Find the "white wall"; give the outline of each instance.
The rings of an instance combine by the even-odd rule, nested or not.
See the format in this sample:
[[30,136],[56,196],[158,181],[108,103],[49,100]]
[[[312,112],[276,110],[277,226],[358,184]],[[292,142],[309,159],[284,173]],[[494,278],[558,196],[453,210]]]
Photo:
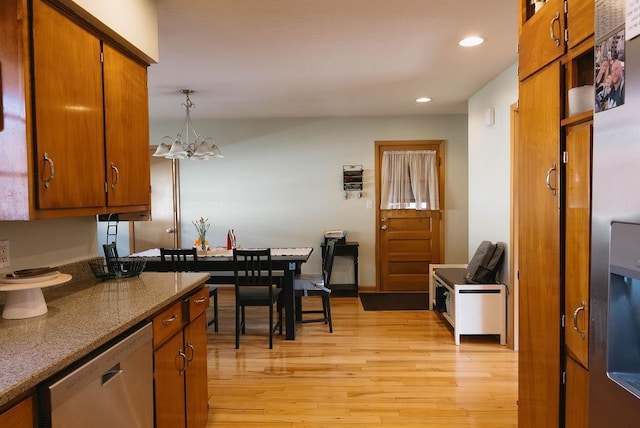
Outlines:
[[128,46],[143,56],[151,63],[157,63],[159,55],[158,38],[158,21],[156,0],[59,0],[67,5],[77,13],[113,36],[118,38],[120,42]]
[[[508,285],[510,292],[507,297],[514,300],[514,349],[518,351],[519,345],[518,331],[519,327],[518,291],[517,284],[510,284],[509,261],[511,200],[510,182],[511,126],[510,122],[511,106],[518,101],[517,63],[507,69],[469,99],[469,224],[469,258],[472,256],[480,242],[484,240],[504,242],[507,246],[503,268],[502,281]],[[495,125],[485,127],[485,113],[488,108],[495,108]]]
[[[468,107],[469,135],[468,139],[469,161],[468,165],[469,175],[469,259],[473,254],[482,240],[505,242],[508,246],[510,239],[510,117],[511,105],[518,101],[518,92],[517,64],[514,64],[498,76],[469,99]],[[485,127],[485,113],[488,108],[495,108],[495,125]]]
[[[182,234],[182,246],[190,245],[197,236],[191,221],[201,216],[210,218],[210,245],[224,245],[228,228],[234,228],[241,246],[313,246],[315,250],[309,263],[304,266],[305,272],[320,273],[320,245],[323,229],[342,228],[348,231],[347,239],[360,242],[360,285],[375,285],[375,211],[366,207],[367,201],[374,202],[374,141],[379,140],[446,139],[445,240],[445,261],[455,263],[467,260],[467,121],[464,115],[446,116],[233,120],[204,120],[193,117],[198,133],[214,137],[225,158],[206,161],[180,161]],[[344,164],[362,164],[364,168],[364,196],[360,199],[343,197],[341,175]],[[158,144],[164,135],[174,135],[182,124],[178,122],[151,123],[151,143]],[[349,260],[337,260],[337,272],[349,266]]]
[[22,269],[43,266],[56,266],[87,259],[97,255],[96,217],[80,217],[67,219],[43,220],[24,222],[0,222],[0,239],[9,239],[10,249],[10,259],[11,267],[0,269],[0,273]]

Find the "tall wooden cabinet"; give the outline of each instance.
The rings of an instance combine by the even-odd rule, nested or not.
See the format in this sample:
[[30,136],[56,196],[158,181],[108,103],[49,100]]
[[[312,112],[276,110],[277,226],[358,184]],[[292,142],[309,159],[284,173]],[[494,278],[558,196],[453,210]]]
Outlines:
[[560,136],[560,119],[561,101],[559,97],[561,68],[559,63],[555,62],[521,82],[519,98],[520,137],[518,152],[519,189],[517,197],[519,208],[519,307],[520,317],[519,342],[519,427],[557,427],[559,417],[560,383],[560,297],[560,221],[559,198]]
[[568,125],[565,130],[565,233],[564,300],[565,330],[564,339],[566,353],[564,363],[565,369],[563,378],[565,385],[565,428],[588,428],[588,368],[589,340],[589,313],[591,196],[592,120]]
[[[567,90],[593,82],[593,21],[595,2],[580,0],[549,0],[535,13],[530,1],[520,0],[519,80],[519,137],[516,164],[519,186],[515,197],[518,203],[519,277],[520,307],[519,398],[519,427],[543,427],[580,426],[581,420],[570,415],[568,409],[577,409],[584,399],[575,394],[588,392],[580,387],[588,364],[584,361],[587,344],[581,337],[587,337],[588,308],[580,303],[588,302],[590,183],[591,111],[568,117]],[[578,328],[574,329],[574,312]]]
[[116,212],[148,211],[150,206],[150,186],[148,148],[147,66],[117,48],[87,24],[45,0],[8,0],[0,3],[0,29],[2,73],[3,127],[0,127],[0,140],[3,152],[0,163],[0,220],[23,220]]

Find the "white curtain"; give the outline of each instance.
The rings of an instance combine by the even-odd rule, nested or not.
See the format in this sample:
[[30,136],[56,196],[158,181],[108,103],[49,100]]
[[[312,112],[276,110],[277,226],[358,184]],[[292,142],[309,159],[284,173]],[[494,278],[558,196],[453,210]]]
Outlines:
[[435,151],[387,151],[383,153],[381,179],[381,204],[380,209],[402,209],[439,210],[439,192],[437,167]]

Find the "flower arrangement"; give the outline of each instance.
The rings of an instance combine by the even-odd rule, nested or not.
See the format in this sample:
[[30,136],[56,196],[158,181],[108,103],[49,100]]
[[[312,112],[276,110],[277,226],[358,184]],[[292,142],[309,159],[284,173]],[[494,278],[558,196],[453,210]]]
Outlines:
[[194,243],[194,246],[202,249],[202,251],[206,251],[208,247],[209,243],[206,239],[206,234],[210,226],[210,224],[206,218],[200,217],[198,221],[192,221],[192,222],[196,229],[198,234],[198,237]]

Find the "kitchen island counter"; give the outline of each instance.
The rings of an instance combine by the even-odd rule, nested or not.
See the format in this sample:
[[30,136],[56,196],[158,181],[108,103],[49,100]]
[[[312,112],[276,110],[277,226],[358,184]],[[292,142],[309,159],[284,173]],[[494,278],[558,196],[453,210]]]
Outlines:
[[0,407],[31,390],[41,382],[54,375],[135,326],[149,320],[163,308],[189,294],[209,278],[209,273],[166,273],[144,272],[140,277],[102,282],[91,280],[77,280],[48,290],[44,293],[48,309],[47,313],[36,317],[17,320],[0,319],[0,359],[2,363],[0,373]]

